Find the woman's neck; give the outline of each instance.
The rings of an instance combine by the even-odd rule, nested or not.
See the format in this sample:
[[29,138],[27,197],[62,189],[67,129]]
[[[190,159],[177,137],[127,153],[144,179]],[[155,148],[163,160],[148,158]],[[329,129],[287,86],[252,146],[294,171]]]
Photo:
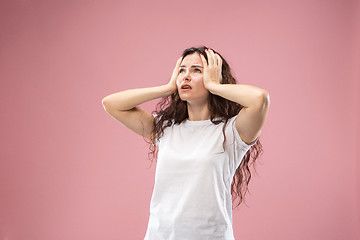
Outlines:
[[187,108],[190,122],[191,121],[199,121],[206,120],[210,119],[210,112],[208,108],[208,102],[201,104],[193,104],[187,103]]

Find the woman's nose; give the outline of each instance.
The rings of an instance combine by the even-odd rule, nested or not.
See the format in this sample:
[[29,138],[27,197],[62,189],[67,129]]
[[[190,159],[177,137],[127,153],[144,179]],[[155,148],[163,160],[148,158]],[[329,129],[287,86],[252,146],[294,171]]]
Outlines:
[[190,80],[190,73],[188,72],[187,71],[184,75],[184,80]]

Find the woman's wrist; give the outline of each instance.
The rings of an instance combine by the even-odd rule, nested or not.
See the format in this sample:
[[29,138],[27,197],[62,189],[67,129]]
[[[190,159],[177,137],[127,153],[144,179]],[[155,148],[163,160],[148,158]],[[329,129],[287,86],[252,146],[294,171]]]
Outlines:
[[219,84],[221,83],[212,82],[210,82],[206,84],[205,87],[207,89],[212,93],[214,94],[214,89],[215,91]]
[[177,90],[177,86],[169,82],[168,84],[164,85],[165,92],[166,96],[170,95],[176,91]]
[[162,90],[162,97],[165,97],[170,95],[177,90],[176,85],[174,89],[174,86],[171,84],[169,83],[161,86],[160,86]]

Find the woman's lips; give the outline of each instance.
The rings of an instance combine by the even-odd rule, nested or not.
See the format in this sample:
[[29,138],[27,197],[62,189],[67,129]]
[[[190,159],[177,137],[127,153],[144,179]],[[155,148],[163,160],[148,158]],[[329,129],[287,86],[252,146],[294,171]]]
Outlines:
[[192,89],[190,85],[189,84],[185,84],[181,86],[181,90],[184,91],[188,91]]
[[181,88],[181,91],[190,91],[192,89],[190,88]]

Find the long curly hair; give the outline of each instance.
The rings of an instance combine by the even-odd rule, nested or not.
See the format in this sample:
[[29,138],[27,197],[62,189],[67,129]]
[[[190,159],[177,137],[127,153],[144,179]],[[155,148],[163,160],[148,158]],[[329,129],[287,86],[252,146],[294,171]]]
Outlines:
[[[165,127],[169,127],[175,124],[179,124],[189,117],[187,109],[187,102],[180,99],[178,91],[175,91],[174,93],[166,97],[162,98],[156,107],[156,110],[152,112],[155,118],[153,130],[151,136],[151,141],[149,141],[149,160],[157,159],[158,149],[155,142],[163,135]],[[236,207],[240,205],[244,201],[245,205],[245,197],[251,177],[251,173],[249,168],[255,161],[263,151],[260,139],[258,139],[256,143],[250,148],[244,156],[239,167],[236,170],[231,186],[231,191],[233,203],[239,196],[239,201]],[[223,130],[224,140],[223,146],[225,147],[225,138],[224,130],[228,120],[238,114],[244,106],[209,92],[208,105],[211,121],[214,124],[218,124],[224,122]],[[234,77],[232,76],[230,67],[224,58],[218,53],[212,49],[216,53],[222,58],[222,77],[221,84],[235,84],[237,83]],[[199,47],[192,47],[184,50],[182,54],[183,59],[188,55],[195,53],[202,54],[208,62],[206,51],[204,50],[209,49],[205,46],[201,46]],[[221,116],[220,120],[217,116]]]

